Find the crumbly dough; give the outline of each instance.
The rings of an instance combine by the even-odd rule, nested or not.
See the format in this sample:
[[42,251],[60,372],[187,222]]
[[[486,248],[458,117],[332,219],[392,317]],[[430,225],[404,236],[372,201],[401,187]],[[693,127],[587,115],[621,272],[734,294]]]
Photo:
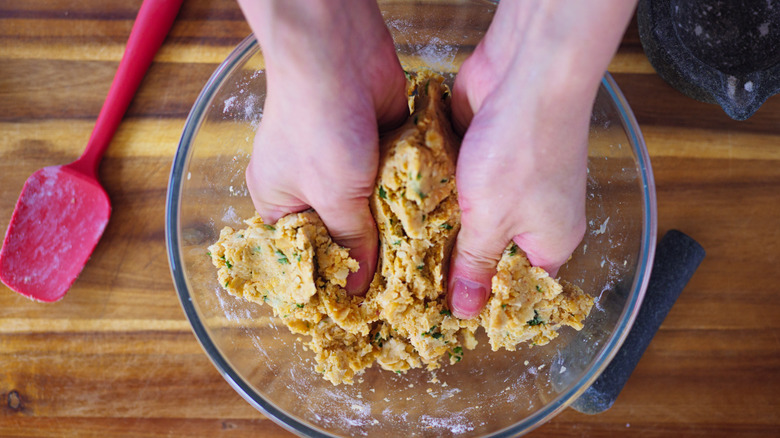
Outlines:
[[274,315],[282,319],[292,332],[310,336],[304,343],[315,355],[317,371],[334,384],[349,383],[375,362],[384,369],[400,373],[417,367],[438,368],[444,359],[451,364],[461,361],[465,350],[476,348],[475,332],[480,325],[486,330],[492,349],[514,350],[519,343],[542,345],[556,337],[558,328],[567,325],[580,330],[594,300],[574,285],[554,280],[543,269],[531,266],[522,250],[510,243],[499,262],[497,275],[492,280],[492,296],[479,316],[468,321],[453,317],[446,305],[446,269],[449,253],[461,223],[453,172],[459,139],[453,134],[449,120],[450,95],[440,75],[425,73],[410,74],[409,99],[411,116],[405,124],[380,140],[381,162],[375,190],[370,202],[380,235],[380,252],[377,271],[365,297],[349,296],[344,289],[348,273],[358,270],[358,263],[349,257],[348,250],[335,243],[314,210],[289,215],[269,226],[258,215],[246,221],[248,228],[237,231],[227,227],[221,231],[219,241],[208,249],[222,286],[232,295],[272,307]]

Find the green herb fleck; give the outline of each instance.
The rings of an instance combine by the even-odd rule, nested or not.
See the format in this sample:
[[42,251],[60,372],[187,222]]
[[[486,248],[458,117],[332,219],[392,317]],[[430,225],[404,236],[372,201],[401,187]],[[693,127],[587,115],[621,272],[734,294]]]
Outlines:
[[440,180],[440,183],[444,184],[448,182],[449,180],[446,178],[444,178]]
[[443,335],[442,333],[438,332],[436,333],[434,333],[430,336],[435,339],[440,339]]
[[452,315],[451,311],[447,309],[443,309],[445,310],[440,311],[440,315],[449,316],[451,317]]
[[395,246],[399,246],[401,245],[401,241],[400,240],[396,240],[393,244]]
[[420,264],[422,265],[419,265],[415,268],[418,270],[422,271],[424,268],[424,264]]
[[267,224],[263,224],[263,225],[266,230],[274,231],[276,230],[274,226]]
[[507,305],[508,304],[502,304],[501,307],[502,309],[506,309]]
[[260,250],[262,250],[261,246],[257,246],[253,248],[253,250],[255,253],[259,253],[263,252]]
[[534,309],[534,318],[531,320],[527,321],[528,326],[534,326],[547,324],[544,321],[539,318],[538,312]]
[[275,252],[278,257],[277,260],[278,263],[283,264],[289,264],[289,261],[285,254],[280,250],[277,249]]
[[455,356],[456,363],[461,361],[462,360],[462,356]]
[[383,186],[381,185],[380,184],[378,191],[379,197],[382,199],[387,199],[387,194]]
[[206,253],[210,258],[212,255],[210,251],[207,251]]
[[416,188],[415,191],[417,193],[421,200],[422,200],[426,199],[428,195],[423,192],[418,188]]
[[225,260],[225,264],[228,269],[232,269],[233,265],[232,264],[229,260]]
[[304,304],[298,303],[296,303],[296,307],[299,308],[303,308],[304,306]]
[[420,174],[422,173],[417,173],[416,179],[419,180],[420,180],[422,175]]
[[263,296],[263,301],[266,302],[268,301],[268,296],[266,295]]
[[446,230],[452,230],[453,228],[453,226],[447,223],[445,223],[440,225],[440,228],[442,228]]
[[512,256],[516,255],[519,248],[513,241],[511,248],[509,250],[509,255]]
[[301,262],[302,256],[301,258],[301,254],[297,253],[295,253],[294,256],[298,262]]
[[411,80],[412,78],[412,74],[404,69],[403,71],[405,76],[408,79],[406,80]]
[[224,286],[226,289],[229,285],[230,281],[229,279],[225,281]]
[[398,374],[402,374],[402,372],[403,371],[399,370],[394,371]]
[[453,348],[453,352],[456,354],[462,354],[463,352],[463,348],[460,346]]
[[541,293],[543,292],[540,286],[538,284],[534,287],[536,288],[537,292]]
[[236,236],[240,239],[244,237],[244,236],[243,234],[239,234]]

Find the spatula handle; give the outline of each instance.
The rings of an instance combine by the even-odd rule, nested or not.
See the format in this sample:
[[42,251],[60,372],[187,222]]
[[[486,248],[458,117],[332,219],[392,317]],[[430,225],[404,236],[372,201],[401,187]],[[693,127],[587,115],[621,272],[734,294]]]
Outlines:
[[164,40],[174,21],[183,0],[144,0],[131,31],[125,51],[84,153],[71,167],[96,177],[98,164],[110,142],[153,59]]

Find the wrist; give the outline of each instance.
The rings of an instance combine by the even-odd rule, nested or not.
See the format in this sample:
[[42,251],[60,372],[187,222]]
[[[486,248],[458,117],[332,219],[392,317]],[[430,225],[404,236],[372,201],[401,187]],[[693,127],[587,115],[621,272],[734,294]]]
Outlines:
[[489,30],[477,51],[483,60],[494,69],[502,80],[516,80],[516,75],[524,70],[533,77],[524,79],[543,80],[547,83],[568,88],[567,93],[578,92],[590,92],[596,89],[618,45],[632,13],[636,2],[623,0],[603,0],[596,2],[571,2],[563,0],[547,0],[542,2],[528,1],[511,1],[501,2]]

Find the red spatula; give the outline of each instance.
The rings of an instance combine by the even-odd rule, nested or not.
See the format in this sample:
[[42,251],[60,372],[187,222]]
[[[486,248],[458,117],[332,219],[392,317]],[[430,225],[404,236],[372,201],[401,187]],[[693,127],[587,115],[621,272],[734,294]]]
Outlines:
[[175,19],[183,0],[144,0],[133,27],[122,59],[85,151],[79,159],[67,165],[47,167],[37,171],[26,181],[16,206],[0,252],[0,280],[12,289],[33,300],[52,302],[62,298],[76,279],[99,240],[108,222],[111,209],[109,198],[97,178],[98,165],[140,83]]

